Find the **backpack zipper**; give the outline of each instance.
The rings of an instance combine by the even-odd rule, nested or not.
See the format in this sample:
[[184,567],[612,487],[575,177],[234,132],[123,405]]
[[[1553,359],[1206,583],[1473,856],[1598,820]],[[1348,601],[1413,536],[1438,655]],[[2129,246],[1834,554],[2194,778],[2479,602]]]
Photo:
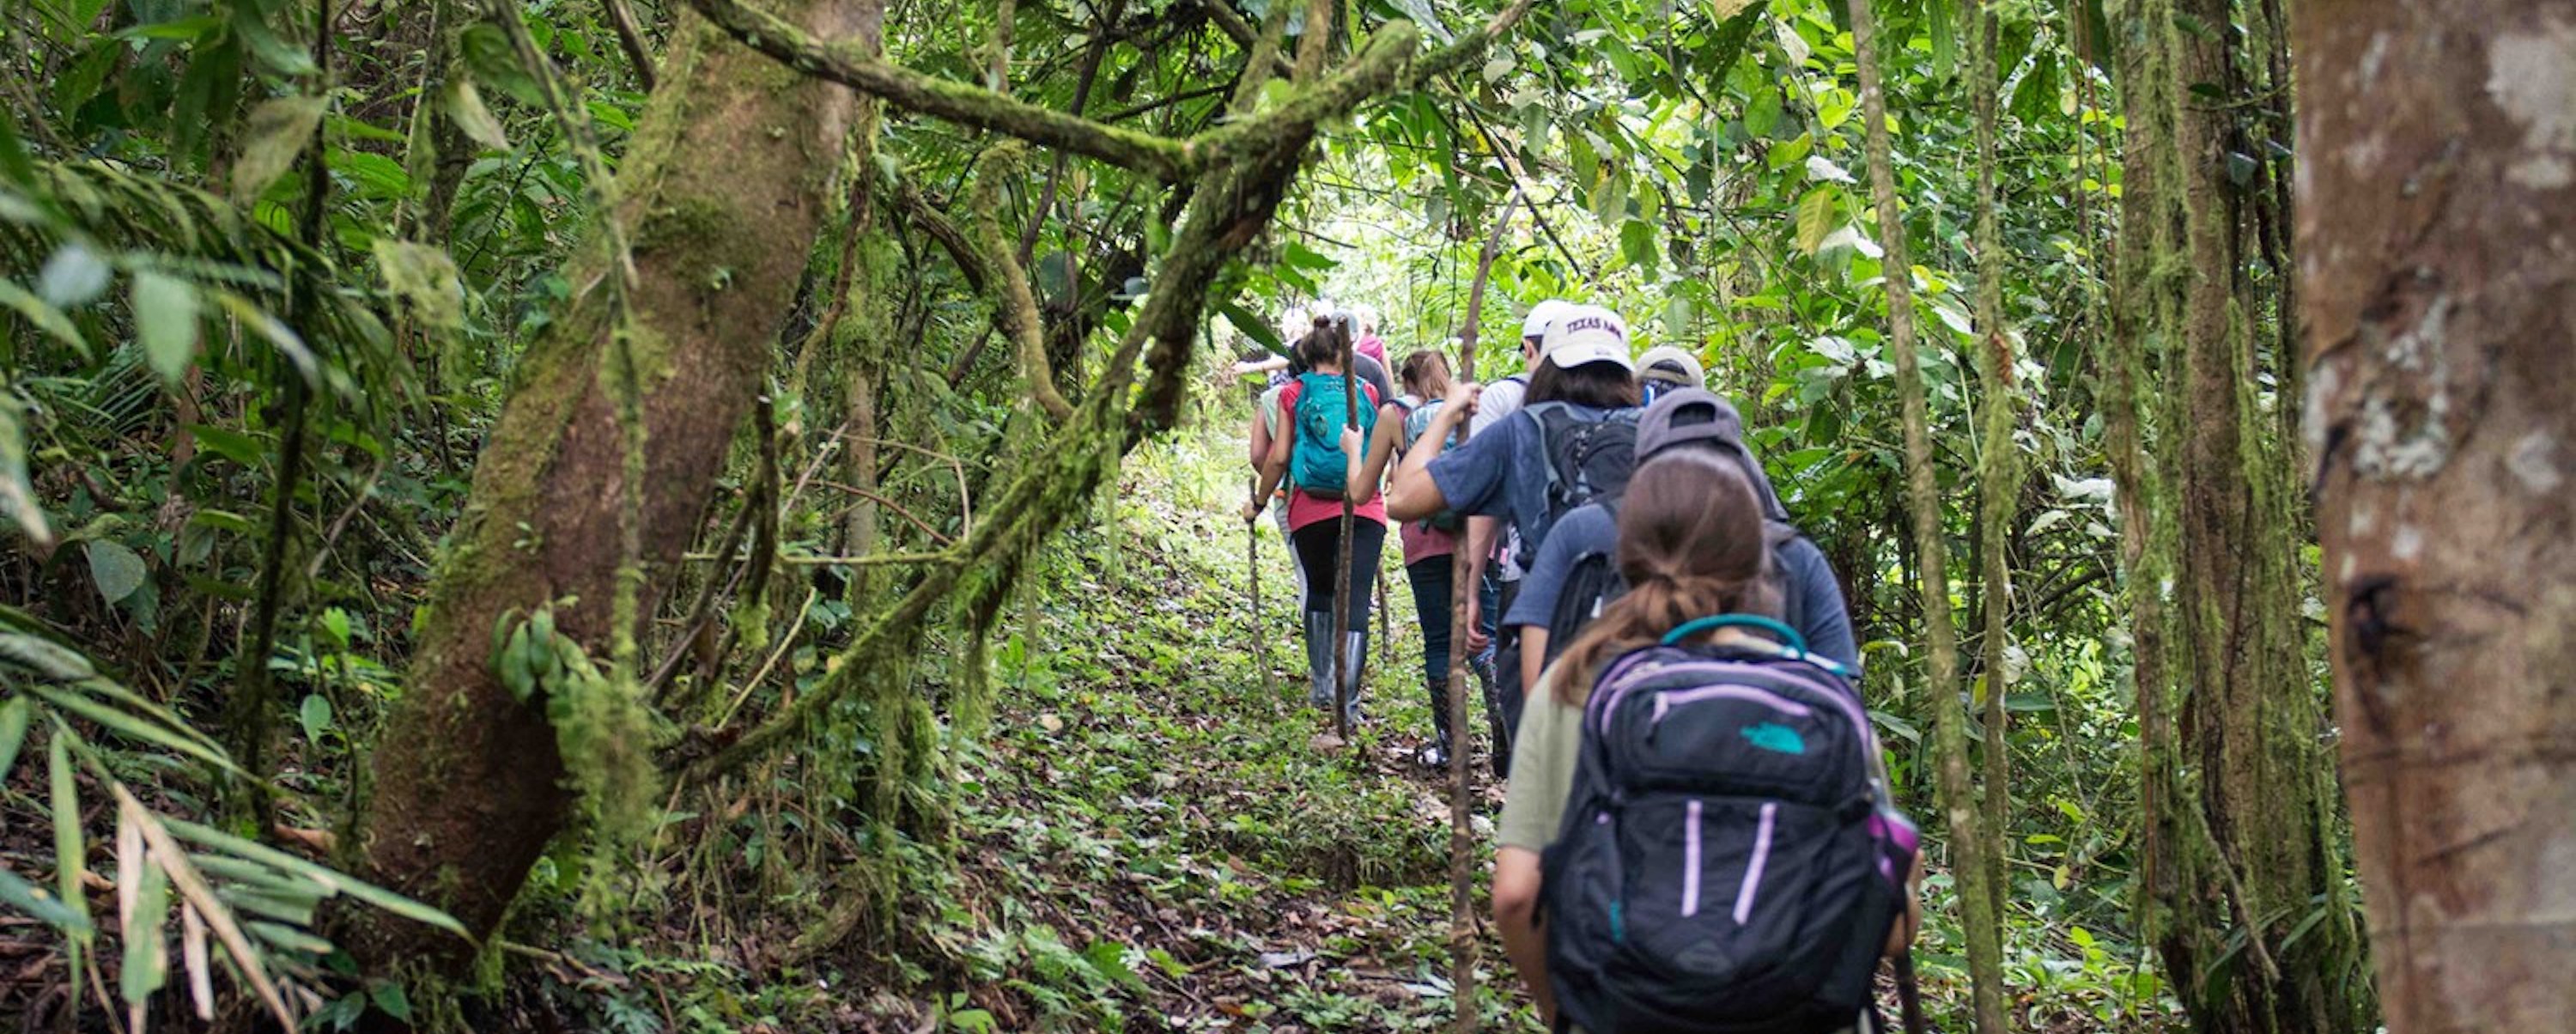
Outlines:
[[1813,715],[1812,709],[1773,692],[1750,687],[1720,684],[1684,690],[1665,690],[1657,692],[1651,724],[1659,724],[1673,707],[1709,699],[1734,699],[1764,704],[1779,712],[1803,718]]
[[[1740,927],[1748,921],[1770,852],[1778,807],[1777,802],[1766,801],[1761,810],[1753,854],[1747,866],[1745,877],[1734,906],[1733,918]],[[1692,810],[1696,814],[1696,801]]]
[[1702,851],[1702,801],[1694,798],[1687,802],[1687,824],[1685,834],[1681,915],[1686,918],[1695,916],[1699,906]]

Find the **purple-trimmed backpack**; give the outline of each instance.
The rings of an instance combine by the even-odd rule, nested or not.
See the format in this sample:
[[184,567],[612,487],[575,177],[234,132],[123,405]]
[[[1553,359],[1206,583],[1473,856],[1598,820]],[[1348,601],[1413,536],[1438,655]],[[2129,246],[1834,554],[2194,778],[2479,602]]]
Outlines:
[[[1805,1034],[1841,1030],[1873,1010],[1872,979],[1889,930],[1902,912],[1918,831],[1891,803],[1873,729],[1842,667],[1808,655],[1797,632],[1766,617],[1731,615],[1690,621],[1652,646],[1623,654],[1599,675],[1586,708],[1578,764],[1562,830],[1543,860],[1549,971],[1563,1021],[1595,1033]],[[1785,642],[1780,648],[1680,646],[1695,635],[1723,627],[1758,627]]]

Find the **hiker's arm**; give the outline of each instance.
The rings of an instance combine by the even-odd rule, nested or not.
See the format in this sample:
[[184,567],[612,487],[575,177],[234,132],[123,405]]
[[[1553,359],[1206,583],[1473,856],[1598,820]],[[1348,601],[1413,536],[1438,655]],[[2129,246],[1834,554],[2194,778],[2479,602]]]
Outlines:
[[1482,631],[1482,575],[1490,560],[1493,544],[1500,532],[1499,518],[1472,516],[1467,520],[1465,541],[1460,547],[1460,553],[1468,567],[1468,587],[1465,634],[1471,651],[1483,651],[1491,638]]
[[1231,368],[1233,373],[1238,376],[1248,376],[1259,375],[1287,368],[1289,364],[1285,358],[1275,356],[1255,361],[1237,361]]
[[1544,625],[1520,625],[1519,629],[1520,657],[1520,677],[1525,699],[1534,692],[1545,664],[1549,639],[1549,628]]
[[[1294,420],[1283,412],[1279,434],[1271,436],[1269,455],[1261,465],[1261,472],[1258,485],[1244,512],[1244,521],[1249,522],[1257,520],[1263,503],[1272,496],[1286,472],[1295,434]],[[1282,395],[1281,406],[1286,409],[1286,397]]]
[[1894,925],[1883,948],[1883,957],[1893,958],[1905,952],[1916,938],[1922,925],[1921,904],[1921,886],[1924,876],[1924,860],[1919,852],[1915,857],[1912,870],[1907,880],[1905,908],[1899,922]]
[[1541,855],[1524,848],[1507,846],[1498,850],[1492,894],[1496,923],[1502,936],[1506,953],[1526,985],[1544,1024],[1553,1025],[1556,1009],[1548,977],[1543,923],[1537,913],[1542,882]]
[[1380,408],[1374,431],[1363,456],[1350,454],[1358,452],[1357,443],[1348,440],[1354,433],[1346,429],[1345,452],[1350,461],[1346,465],[1348,477],[1344,492],[1357,505],[1364,505],[1379,494],[1379,488],[1383,483],[1386,469],[1401,438],[1403,415],[1398,407],[1388,405]]
[[1268,416],[1257,403],[1248,435],[1249,442],[1248,465],[1257,473],[1266,465],[1271,450],[1272,438]]
[[1441,455],[1451,434],[1461,422],[1473,415],[1478,386],[1461,382],[1453,386],[1445,404],[1439,408],[1425,432],[1406,453],[1387,495],[1388,516],[1397,520],[1413,520],[1427,518],[1449,507],[1449,502],[1429,472],[1430,463]]

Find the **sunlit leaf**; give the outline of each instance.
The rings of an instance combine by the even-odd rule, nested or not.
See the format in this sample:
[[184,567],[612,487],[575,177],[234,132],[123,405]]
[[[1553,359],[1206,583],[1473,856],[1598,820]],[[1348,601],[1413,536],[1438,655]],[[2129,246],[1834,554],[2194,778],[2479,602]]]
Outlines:
[[187,281],[145,269],[133,276],[131,305],[137,324],[137,333],[150,366],[167,383],[176,383],[195,353],[200,325],[197,288]]
[[328,102],[322,97],[295,95],[269,99],[254,107],[247,116],[240,137],[240,153],[233,167],[232,194],[237,203],[246,204],[263,194],[271,183],[287,172],[310,143]]
[[1839,213],[1839,190],[1829,185],[1813,188],[1800,198],[1796,208],[1796,243],[1800,250],[1812,255],[1817,252],[1834,226]]
[[55,250],[38,274],[37,293],[46,304],[62,309],[72,309],[89,303],[104,293],[111,279],[111,270],[105,261],[89,248],[78,242],[72,242]]

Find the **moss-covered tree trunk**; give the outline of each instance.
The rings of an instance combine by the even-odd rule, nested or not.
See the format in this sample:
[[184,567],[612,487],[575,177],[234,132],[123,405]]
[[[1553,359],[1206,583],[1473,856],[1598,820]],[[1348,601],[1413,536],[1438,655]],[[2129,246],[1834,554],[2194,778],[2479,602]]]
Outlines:
[[[529,349],[476,472],[471,497],[432,585],[432,602],[404,694],[371,761],[371,796],[350,846],[367,877],[445,908],[479,936],[493,933],[538,855],[569,822],[574,798],[542,700],[518,701],[493,670],[494,631],[550,605],[560,631],[599,658],[609,655],[613,585],[624,566],[621,499],[626,442],[608,362],[612,349],[611,257],[598,238],[568,273],[577,293],[569,311]],[[632,343],[639,376],[647,476],[638,522],[644,591],[640,613],[650,614],[653,589],[694,536],[716,473],[771,361],[773,341],[827,209],[824,191],[853,106],[848,90],[799,76],[683,12],[660,81],[618,177],[617,210],[633,244]],[[830,38],[875,30],[876,0],[789,0],[781,13]],[[366,956],[409,946],[359,930],[350,940]]]
[[[2142,245],[2124,252],[2125,327],[2147,339],[2129,346],[2163,358],[2162,439],[2170,512],[2145,514],[2151,539],[2171,520],[2172,574],[2172,632],[2181,697],[2169,710],[2157,684],[2139,687],[2149,795],[2150,935],[2200,1029],[2231,1032],[2346,1031],[2358,1028],[2366,992],[2352,984],[2359,947],[2344,901],[2337,801],[2321,741],[2327,730],[2299,616],[2308,574],[2299,556],[2307,522],[2270,407],[2291,403],[2267,391],[2252,327],[2265,308],[2246,272],[2251,229],[2244,196],[2228,174],[2231,155],[2246,152],[2228,100],[2240,94],[2229,0],[2153,0],[2130,7],[2133,49],[2124,82],[2131,122],[2128,234]],[[2144,357],[2123,363],[2122,377],[2144,374]],[[2133,577],[2132,593],[2157,591]]]
[[2566,1030],[2576,1016],[2576,688],[2576,332],[2576,7],[2566,0],[2462,0],[2412,5],[2315,0],[2295,6],[2300,161],[2297,238],[2309,361],[2307,443],[2319,463],[2318,506],[2345,777],[2382,1001],[2393,1034]]
[[1989,888],[1988,844],[1980,820],[1981,805],[1969,776],[1964,715],[1957,700],[1959,653],[1951,597],[1941,501],[1930,440],[1927,393],[1917,351],[1908,241],[1897,194],[1875,19],[1870,0],[1849,0],[1871,189],[1887,271],[1888,340],[1901,401],[1908,510],[1913,534],[1914,561],[1926,627],[1925,697],[1933,712],[1936,774],[1959,896],[1970,970],[1975,1029],[1983,1034],[2007,1032],[2002,981],[2000,926],[1996,910],[2003,897]]

